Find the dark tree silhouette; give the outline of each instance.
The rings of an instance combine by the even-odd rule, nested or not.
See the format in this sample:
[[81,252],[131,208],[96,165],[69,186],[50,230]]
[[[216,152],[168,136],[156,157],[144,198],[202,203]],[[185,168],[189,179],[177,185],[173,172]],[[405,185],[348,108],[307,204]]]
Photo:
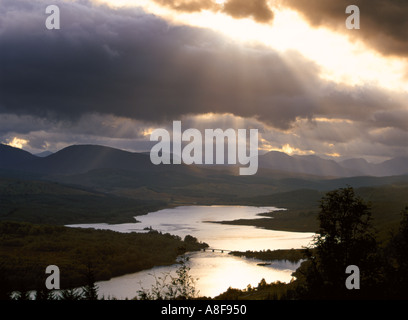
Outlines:
[[[355,195],[353,188],[349,187],[327,193],[321,200],[319,217],[320,227],[313,244],[308,251],[308,260],[299,268],[295,274],[301,281],[302,285],[299,289],[300,296],[304,298],[329,299],[366,298],[371,295],[379,277],[377,258],[378,248],[375,237],[375,231],[371,225],[371,214],[369,206],[360,198]],[[348,290],[344,284],[348,276],[345,272],[348,265],[357,265],[360,270],[360,281],[362,285],[360,290]]]
[[0,263],[0,300],[9,300],[11,297],[12,290],[12,286],[9,280],[5,275],[4,269],[5,270],[6,269],[5,264],[2,260]]
[[65,290],[61,290],[59,298],[60,300],[75,301],[80,300],[84,300],[84,293],[82,290],[78,289],[63,289]]
[[98,300],[98,288],[95,283],[95,278],[93,268],[91,263],[88,263],[87,265],[86,276],[85,274],[87,283],[83,288],[83,299],[88,300]]
[[401,219],[398,232],[392,236],[392,238],[389,244],[385,249],[384,255],[387,262],[387,280],[388,284],[386,292],[387,292],[387,298],[396,299],[408,299],[408,294],[407,290],[408,284],[408,213],[408,206],[401,213]]
[[138,291],[138,295],[136,298],[140,300],[187,300],[197,298],[198,292],[195,287],[195,280],[190,274],[190,268],[188,264],[189,258],[184,256],[177,262],[181,265],[176,271],[176,276],[171,275],[171,273],[166,273],[159,277],[155,276],[155,283],[150,290],[142,289]]

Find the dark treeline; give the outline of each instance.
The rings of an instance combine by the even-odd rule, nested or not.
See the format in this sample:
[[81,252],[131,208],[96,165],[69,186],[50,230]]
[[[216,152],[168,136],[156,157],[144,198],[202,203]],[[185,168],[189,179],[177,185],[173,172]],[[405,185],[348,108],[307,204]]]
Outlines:
[[152,230],[146,233],[122,233],[106,230],[85,229],[46,225],[38,225],[16,222],[0,222],[0,299],[8,299],[11,292],[15,291],[24,293],[30,290],[44,291],[45,281],[48,276],[45,272],[47,266],[52,265],[58,266],[60,271],[61,289],[67,289],[84,286],[89,282],[90,269],[92,269],[92,276],[95,281],[107,280],[112,277],[147,269],[160,265],[168,265],[174,263],[179,255],[189,251],[198,250],[208,245],[199,242],[193,236],[187,236],[184,240],[177,236],[165,234]]
[[274,260],[286,260],[292,262],[297,262],[306,258],[306,254],[309,252],[305,249],[280,249],[276,250],[272,250],[252,251],[244,251],[246,252],[234,251],[230,252],[230,254],[235,256],[242,257],[251,258],[269,261]]

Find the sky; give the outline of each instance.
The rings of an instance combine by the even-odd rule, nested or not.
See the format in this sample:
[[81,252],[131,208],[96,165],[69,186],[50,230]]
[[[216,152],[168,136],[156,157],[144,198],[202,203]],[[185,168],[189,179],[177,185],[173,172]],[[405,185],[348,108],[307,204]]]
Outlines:
[[[334,159],[362,158],[375,162],[408,154],[408,2],[403,0],[307,0],[52,0],[0,0],[0,142],[35,153],[49,150],[54,152],[73,144],[100,144],[131,151],[147,151],[151,148],[150,133],[156,128],[167,128],[170,132],[173,121],[181,120],[183,129],[259,129],[259,152],[280,151],[293,155],[314,155]],[[52,4],[60,8],[60,29],[47,30],[45,8]],[[346,6],[356,4],[360,10],[360,29],[346,29]]]

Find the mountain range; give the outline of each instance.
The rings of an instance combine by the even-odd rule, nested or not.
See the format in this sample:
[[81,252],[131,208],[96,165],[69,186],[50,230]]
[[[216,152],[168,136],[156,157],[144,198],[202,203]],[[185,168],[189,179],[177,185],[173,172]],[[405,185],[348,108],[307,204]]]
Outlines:
[[[171,172],[180,173],[188,171],[193,174],[200,172],[208,174],[208,170],[218,166],[205,165],[201,166],[173,165],[152,165],[148,153],[136,153],[98,145],[72,145],[57,152],[38,156],[23,150],[6,145],[0,143],[0,169],[16,170],[22,172],[33,173],[45,175],[62,175],[83,174],[93,170],[106,169],[113,169],[140,172],[152,172],[156,173]],[[351,159],[337,162],[333,160],[323,159],[314,155],[301,156],[299,155],[291,156],[282,152],[272,151],[258,157],[258,174],[262,174],[262,169],[295,174],[303,174],[324,177],[340,178],[344,177],[367,176],[381,177],[408,174],[408,157],[398,157],[376,164],[368,162],[364,159]],[[226,166],[221,166],[226,170]]]
[[291,172],[331,177],[375,176],[380,177],[398,175],[403,175],[408,173],[408,157],[399,157],[388,160],[378,164],[370,163],[364,159],[358,158],[345,160],[337,162],[333,160],[323,159],[314,155],[299,156],[301,155],[290,156],[281,152],[272,151],[260,156],[259,157],[259,167]]

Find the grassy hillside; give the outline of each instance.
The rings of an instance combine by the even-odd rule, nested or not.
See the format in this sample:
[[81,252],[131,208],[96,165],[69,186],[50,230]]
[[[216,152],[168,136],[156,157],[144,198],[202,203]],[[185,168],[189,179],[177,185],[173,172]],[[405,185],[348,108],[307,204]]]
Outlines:
[[146,188],[160,194],[169,195],[175,197],[179,196],[188,197],[192,200],[208,199],[210,201],[233,201],[239,198],[253,197],[304,189],[326,191],[335,189],[349,185],[355,188],[387,185],[397,183],[408,183],[408,176],[378,177],[327,178],[310,175],[291,173],[265,169],[260,169],[256,175],[250,176],[243,176],[232,174],[230,169],[209,169],[205,167],[181,166],[167,166],[166,169],[158,166],[161,170],[143,170],[135,171],[116,169],[97,169],[82,174],[66,175],[52,175],[44,177],[49,180],[71,185],[85,187],[100,191],[120,194],[122,192],[136,191],[140,188]]
[[134,216],[140,215],[166,206],[165,202],[157,200],[137,200],[88,190],[84,188],[72,187],[45,181],[2,178],[0,181],[0,221],[5,220],[20,221],[36,223],[59,224],[87,223],[98,222],[114,223],[135,222]]
[[395,231],[401,219],[401,211],[408,206],[408,184],[400,183],[372,188],[367,187],[356,189],[356,193],[371,204],[374,227],[378,230],[380,239],[388,239],[391,231]]
[[[242,225],[251,225],[262,228],[278,230],[309,232],[316,232],[318,229],[318,224],[317,215],[319,211],[319,204],[320,200],[324,195],[325,191],[307,190],[299,190],[283,193],[244,199],[245,203],[250,205],[265,206],[273,206],[287,208],[288,210],[262,214],[265,218],[246,220],[222,221],[219,223]],[[374,226],[378,232],[378,240],[385,241],[389,239],[391,232],[397,228],[400,221],[400,213],[408,204],[408,184],[404,183],[396,183],[383,186],[356,188],[356,194],[363,198],[364,201],[370,204]]]

